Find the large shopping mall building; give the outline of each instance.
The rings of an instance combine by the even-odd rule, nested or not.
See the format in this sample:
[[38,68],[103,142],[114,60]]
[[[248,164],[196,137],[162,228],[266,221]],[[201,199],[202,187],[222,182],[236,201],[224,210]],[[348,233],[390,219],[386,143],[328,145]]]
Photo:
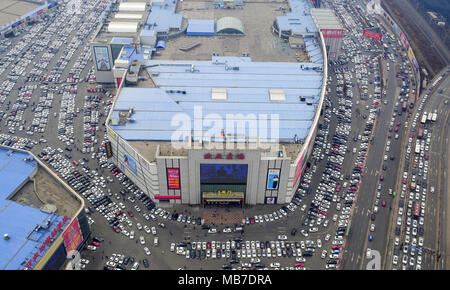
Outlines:
[[116,3],[103,15],[107,20],[97,28],[97,33],[91,44],[97,83],[115,83],[116,95],[106,123],[109,141],[107,145],[110,158],[125,174],[160,206],[176,204],[202,204],[219,202],[249,204],[282,204],[290,202],[295,193],[311,153],[324,98],[327,75],[327,57],[336,58],[344,30],[331,9],[313,8],[317,1],[299,0],[272,2],[247,2],[240,0],[216,0],[194,1],[153,0]]

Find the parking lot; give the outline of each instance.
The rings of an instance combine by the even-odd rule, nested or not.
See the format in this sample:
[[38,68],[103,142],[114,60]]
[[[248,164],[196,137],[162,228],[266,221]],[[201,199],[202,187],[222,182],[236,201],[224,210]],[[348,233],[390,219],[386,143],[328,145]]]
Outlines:
[[[178,206],[174,208],[159,208],[106,157],[104,120],[112,105],[113,88],[96,83],[88,41],[105,3],[98,0],[89,0],[86,9],[77,14],[70,13],[69,4],[61,6],[31,26],[24,26],[16,38],[0,40],[2,51],[0,65],[0,144],[32,151],[86,200],[86,210],[93,233],[82,253],[82,268],[91,269],[360,269],[367,263],[373,249],[382,252],[388,243],[388,224],[392,214],[396,223],[392,262],[387,268],[421,269],[422,258],[427,193],[434,187],[426,182],[429,168],[428,154],[433,128],[431,120],[421,124],[421,114],[411,115],[410,99],[414,91],[412,72],[398,44],[392,41],[387,48],[361,35],[361,22],[352,11],[345,10],[339,1],[329,1],[352,32],[344,35],[342,53],[337,60],[328,63],[329,73],[323,111],[308,168],[292,201],[285,205],[246,206],[242,208],[203,208],[199,206]],[[401,143],[405,135],[407,121],[415,128],[407,139],[406,159],[400,162]],[[405,165],[401,188],[396,188],[398,164]],[[394,201],[400,207],[390,213]],[[421,125],[422,137],[417,137]]]

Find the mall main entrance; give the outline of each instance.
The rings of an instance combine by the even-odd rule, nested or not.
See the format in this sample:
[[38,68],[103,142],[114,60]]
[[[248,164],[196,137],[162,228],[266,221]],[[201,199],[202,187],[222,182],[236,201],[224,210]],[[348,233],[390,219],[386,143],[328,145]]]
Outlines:
[[247,178],[248,164],[201,164],[200,169],[200,187],[201,201],[203,206],[216,206],[220,207],[233,206],[244,207],[247,184]]

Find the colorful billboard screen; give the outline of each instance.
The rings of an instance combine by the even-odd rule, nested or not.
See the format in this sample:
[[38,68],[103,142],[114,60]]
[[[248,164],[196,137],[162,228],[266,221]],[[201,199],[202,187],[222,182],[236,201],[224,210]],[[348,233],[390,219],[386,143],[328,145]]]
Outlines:
[[124,154],[123,157],[123,163],[125,163],[135,174],[137,173],[137,169],[135,160],[127,154]]
[[110,71],[111,69],[110,61],[107,47],[105,46],[94,46],[94,52],[97,68],[98,71]]
[[364,30],[363,32],[363,36],[377,40],[381,40],[382,39],[382,35],[378,33],[370,31],[371,30]]
[[268,170],[267,181],[267,186],[266,188],[270,190],[277,190],[279,185],[280,171],[280,169],[270,169]]
[[247,184],[247,180],[248,164],[200,164],[200,182],[203,184]]
[[82,234],[80,228],[77,217],[76,219],[75,217],[74,219],[63,233],[63,238],[65,247],[67,252],[69,252],[73,250],[76,250],[83,240]]
[[180,175],[179,168],[167,168],[167,175],[168,189],[180,189]]

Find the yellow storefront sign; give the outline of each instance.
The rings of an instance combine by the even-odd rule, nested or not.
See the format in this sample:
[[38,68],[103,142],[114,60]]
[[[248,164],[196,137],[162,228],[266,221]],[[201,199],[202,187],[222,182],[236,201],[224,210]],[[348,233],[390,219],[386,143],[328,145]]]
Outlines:
[[223,190],[221,191],[213,192],[203,193],[203,198],[230,198],[235,199],[244,198],[244,193],[242,192],[233,192],[230,190],[227,191]]

